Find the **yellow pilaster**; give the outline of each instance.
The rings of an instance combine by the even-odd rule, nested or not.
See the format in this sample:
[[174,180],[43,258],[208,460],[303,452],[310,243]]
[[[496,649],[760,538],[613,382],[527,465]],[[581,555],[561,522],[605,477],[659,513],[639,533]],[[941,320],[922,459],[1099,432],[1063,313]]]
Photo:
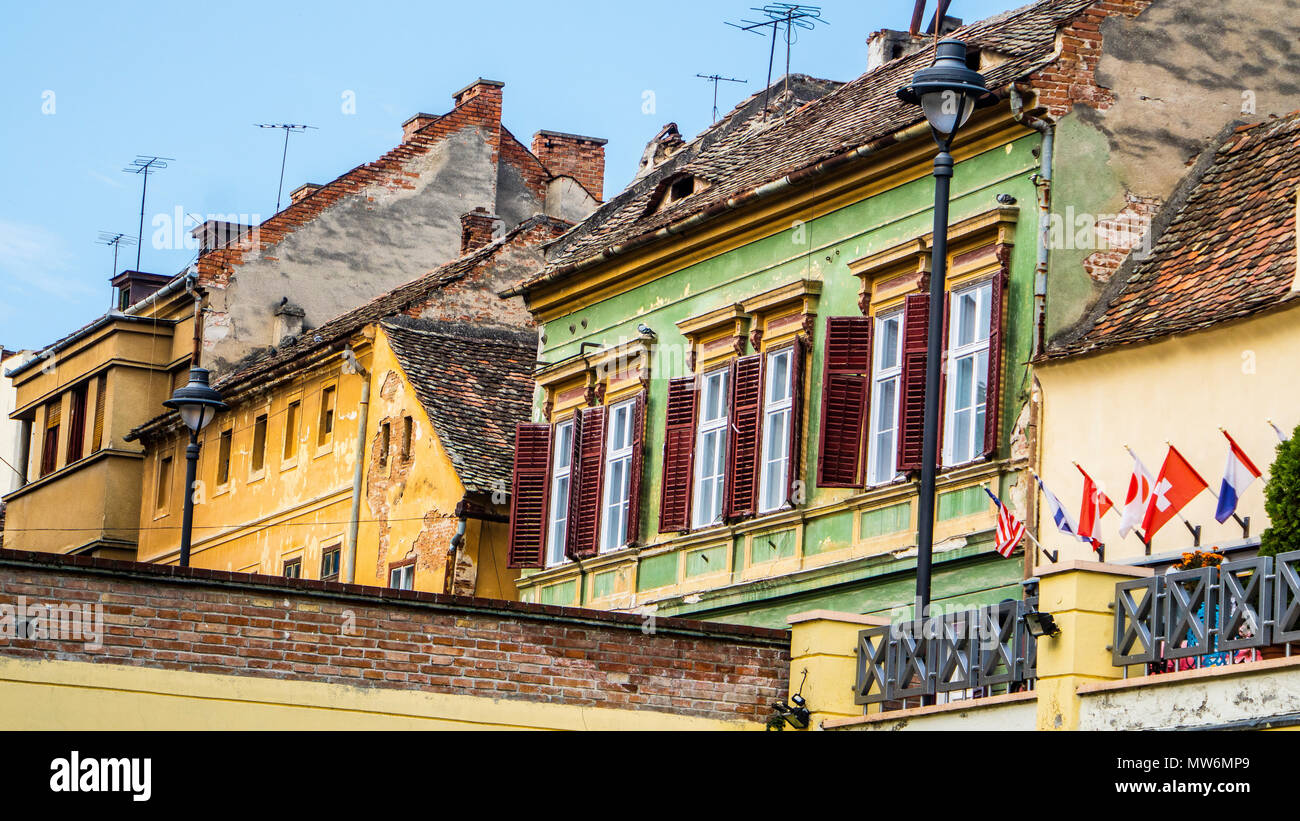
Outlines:
[[888,618],[869,616],[825,610],[814,610],[788,616],[787,621],[791,627],[791,660],[790,695],[799,692],[802,682],[802,694],[812,712],[810,727],[816,728],[827,718],[863,716],[863,706],[854,703],[854,686],[856,678],[856,646],[858,632],[863,628],[890,624]]
[[1122,678],[1122,668],[1112,667],[1110,646],[1113,640],[1114,613],[1109,604],[1115,600],[1114,589],[1117,582],[1153,575],[1153,570],[1145,568],[1084,561],[1067,561],[1040,570],[1039,609],[1052,614],[1061,632],[1057,637],[1043,637],[1038,640],[1037,673],[1038,710],[1036,727],[1040,730],[1073,730],[1078,728],[1081,699],[1076,693],[1081,684]]

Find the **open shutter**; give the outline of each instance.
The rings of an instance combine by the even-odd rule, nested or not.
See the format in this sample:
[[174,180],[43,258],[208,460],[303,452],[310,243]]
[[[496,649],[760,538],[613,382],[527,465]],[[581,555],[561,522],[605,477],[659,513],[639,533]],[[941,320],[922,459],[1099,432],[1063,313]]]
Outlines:
[[641,486],[644,459],[643,458],[646,405],[646,391],[641,391],[635,398],[633,408],[633,447],[630,465],[628,516],[625,543],[629,545],[638,543],[640,538]]
[[519,423],[516,427],[511,503],[509,556],[508,565],[512,568],[541,568],[544,563],[544,539],[546,519],[546,500],[550,474],[551,426],[544,424]]
[[570,559],[579,559],[597,555],[599,548],[601,496],[604,455],[605,407],[582,409],[580,429],[575,428],[575,458],[571,483],[570,513],[566,554]]
[[827,317],[818,453],[817,484],[823,487],[859,487],[863,485],[864,444],[869,395],[873,322],[869,316]]
[[102,448],[106,408],[106,375],[101,375],[97,380],[94,418],[92,430],[92,436],[91,453],[97,452]]
[[793,506],[797,506],[807,499],[807,492],[803,485],[802,460],[803,449],[802,445],[805,365],[807,346],[803,337],[795,337],[791,355],[791,407],[789,419],[789,456],[787,478],[787,501]]
[[668,383],[662,471],[659,528],[660,533],[682,532],[689,529],[692,484],[697,393],[695,376],[671,379]]
[[724,516],[729,520],[751,516],[755,514],[758,484],[760,425],[763,398],[762,384],[763,354],[754,354],[736,359],[731,366],[731,397],[730,420],[731,428],[728,444],[728,484],[724,502]]
[[925,293],[908,295],[905,300],[897,467],[900,472],[916,471],[921,467],[927,349],[927,333],[929,318],[929,296]]
[[949,290],[945,295],[941,342],[941,356],[940,375],[938,393],[938,423],[936,453],[937,467],[943,467],[944,442],[947,416],[946,395],[948,380],[949,356],[949,329],[952,312],[952,294]]
[[999,445],[999,420],[1001,409],[1001,385],[1003,373],[1002,360],[1002,338],[1006,277],[1005,272],[1000,270],[993,276],[991,289],[990,322],[986,407],[983,454],[986,459],[996,457]]

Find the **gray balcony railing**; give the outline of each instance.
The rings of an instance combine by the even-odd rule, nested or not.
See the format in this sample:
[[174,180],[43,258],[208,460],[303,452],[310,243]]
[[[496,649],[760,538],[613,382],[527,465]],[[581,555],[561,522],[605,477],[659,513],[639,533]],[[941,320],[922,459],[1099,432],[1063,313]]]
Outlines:
[[1117,668],[1146,663],[1155,671],[1184,659],[1195,659],[1197,663],[1225,664],[1241,660],[1248,651],[1300,641],[1300,550],[1272,557],[1259,557],[1117,583],[1113,606],[1115,615],[1112,660]]
[[855,702],[861,705],[881,704],[884,711],[922,704],[925,698],[956,700],[1032,688],[1036,673],[1036,643],[1025,628],[1024,614],[1035,609],[1036,597],[1020,601],[1010,601],[951,614],[864,629],[858,633]]

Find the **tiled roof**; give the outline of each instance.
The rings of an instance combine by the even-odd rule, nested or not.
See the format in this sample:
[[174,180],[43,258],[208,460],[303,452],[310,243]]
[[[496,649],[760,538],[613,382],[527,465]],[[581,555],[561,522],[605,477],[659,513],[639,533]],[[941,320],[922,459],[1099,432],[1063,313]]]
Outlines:
[[[648,212],[657,182],[655,177],[639,180],[550,247],[547,270],[527,282],[525,287],[560,276],[595,259],[611,248],[634,240],[643,241],[655,231],[687,217],[728,205],[729,201],[751,195],[757,187],[883,138],[922,119],[919,108],[899,101],[895,93],[934,58],[932,47],[881,66],[763,128],[737,128],[672,168],[673,173],[692,173],[709,181],[711,186],[662,210]],[[1037,3],[962,27],[951,34],[970,45],[996,52],[1005,59],[984,72],[989,88],[1000,88],[1054,59],[1057,28],[1092,4],[1092,0],[1043,0]]]
[[530,419],[538,336],[532,331],[490,327],[462,322],[442,322],[399,317],[382,323],[393,350],[467,491],[490,493],[498,489],[509,493],[516,423]]
[[1045,358],[1056,358],[1193,331],[1252,314],[1294,297],[1290,289],[1296,274],[1296,194],[1300,181],[1300,111],[1286,117],[1237,129],[1219,146],[1206,170],[1144,259],[1136,260],[1129,276],[1102,297],[1081,333],[1050,346]]

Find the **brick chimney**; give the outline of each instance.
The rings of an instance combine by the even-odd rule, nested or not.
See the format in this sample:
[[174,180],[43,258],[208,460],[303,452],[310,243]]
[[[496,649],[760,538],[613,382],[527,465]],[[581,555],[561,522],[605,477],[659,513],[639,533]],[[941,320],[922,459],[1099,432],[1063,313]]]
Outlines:
[[311,183],[306,183],[291,191],[291,203],[296,203],[323,187],[321,184]]
[[424,113],[417,113],[403,123],[403,143],[409,142],[414,134],[427,125],[439,119],[439,115],[428,114]]
[[542,130],[533,135],[532,152],[552,176],[572,176],[598,201],[603,201],[603,183],[605,162],[604,147],[608,140],[558,132]]
[[491,242],[494,238],[494,233],[498,225],[503,224],[497,216],[488,212],[485,208],[478,207],[471,211],[461,216],[462,232],[462,242],[461,255],[466,254],[483,247]]

